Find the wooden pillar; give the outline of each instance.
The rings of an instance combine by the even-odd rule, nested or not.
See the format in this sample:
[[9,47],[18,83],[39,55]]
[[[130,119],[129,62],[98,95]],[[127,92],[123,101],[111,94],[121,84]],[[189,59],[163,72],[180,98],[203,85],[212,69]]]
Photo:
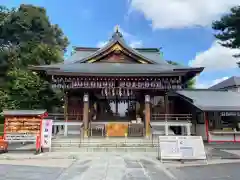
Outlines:
[[88,118],[89,112],[89,96],[88,94],[84,94],[83,99],[83,115],[84,131],[84,137],[88,137],[88,127],[89,121],[88,123],[89,117]]
[[149,95],[145,95],[145,128],[146,132],[145,136],[148,137],[150,136],[150,119],[151,117],[150,112],[151,114],[150,109],[150,97]]
[[168,120],[168,115],[169,117],[168,113],[169,115],[169,101],[167,92],[166,92],[164,97],[165,109],[165,121]]
[[117,116],[118,114],[118,100],[116,100],[115,103],[115,110]]
[[64,127],[64,136],[67,136],[68,130],[67,121],[68,123],[68,92],[65,92],[64,99],[64,118],[65,122]]
[[191,126],[189,122],[186,127],[187,132],[187,136],[191,136]]
[[168,126],[168,122],[165,122],[165,135],[168,136],[169,134],[169,130],[168,132],[169,127]]

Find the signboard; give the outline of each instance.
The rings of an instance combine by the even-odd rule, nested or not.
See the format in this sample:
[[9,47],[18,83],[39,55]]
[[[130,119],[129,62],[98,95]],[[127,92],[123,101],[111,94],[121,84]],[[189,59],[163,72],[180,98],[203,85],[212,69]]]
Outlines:
[[164,159],[179,159],[181,158],[181,154],[179,153],[178,146],[178,140],[177,136],[159,136],[159,147],[158,152],[161,153],[157,155],[160,156],[162,159],[164,156]]
[[235,116],[239,117],[240,116],[240,112],[220,112],[220,116],[227,117],[231,116]]
[[42,134],[41,140],[41,144],[43,148],[51,148],[52,131],[53,120],[49,119],[46,119],[42,120],[42,131],[41,136]]
[[201,136],[159,136],[159,141],[158,158],[162,159],[183,160],[194,160],[192,159],[204,160],[206,159],[206,155],[202,138]]
[[36,136],[35,134],[21,133],[11,133],[9,134],[5,134],[5,140],[9,142],[35,142],[36,140]]
[[41,118],[29,117],[19,116],[21,117],[6,117],[5,120],[5,126],[4,139],[9,142],[36,142],[36,138],[38,134],[39,136],[40,131],[40,128]]

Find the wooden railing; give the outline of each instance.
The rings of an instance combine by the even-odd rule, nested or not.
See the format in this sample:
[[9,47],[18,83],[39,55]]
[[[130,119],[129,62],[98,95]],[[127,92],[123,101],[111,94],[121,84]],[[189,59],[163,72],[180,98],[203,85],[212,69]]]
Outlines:
[[151,122],[152,121],[191,121],[192,117],[192,115],[190,114],[165,114],[156,113],[152,114]]
[[52,119],[56,121],[66,121],[64,120],[73,121],[82,121],[83,119],[83,115],[81,114],[70,114],[64,115],[64,113],[49,113],[47,118],[50,119]]

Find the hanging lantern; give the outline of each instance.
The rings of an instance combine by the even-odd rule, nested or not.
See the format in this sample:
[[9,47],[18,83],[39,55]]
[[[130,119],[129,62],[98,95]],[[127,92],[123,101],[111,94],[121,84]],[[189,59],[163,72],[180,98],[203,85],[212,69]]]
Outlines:
[[120,87],[119,91],[119,95],[121,98],[122,94],[122,91]]
[[112,92],[112,96],[115,96],[115,89],[113,87]]
[[150,102],[150,96],[149,95],[145,95],[145,102]]
[[83,100],[84,102],[88,102],[89,99],[88,94],[84,94]]
[[107,88],[105,88],[105,96],[107,96],[108,95]]

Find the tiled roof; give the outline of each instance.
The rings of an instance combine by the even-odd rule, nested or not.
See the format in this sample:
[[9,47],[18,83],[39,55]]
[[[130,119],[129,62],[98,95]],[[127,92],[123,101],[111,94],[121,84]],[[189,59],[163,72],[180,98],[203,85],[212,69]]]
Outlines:
[[[76,50],[74,54],[67,59],[66,59],[64,63],[66,63],[81,62],[88,57],[94,53],[96,53],[96,51],[100,49],[96,48],[87,48],[83,49],[79,48],[76,48]],[[159,64],[167,64],[167,60],[166,62],[162,57],[160,52],[155,49],[155,51],[149,51],[154,48],[150,48],[152,49],[146,48],[136,48],[134,50],[143,56],[149,59],[150,60],[155,62]]]
[[31,115],[29,116],[34,115],[42,115],[47,112],[45,111],[47,110],[2,110],[4,111],[0,114],[5,115],[12,116],[17,115],[21,116],[26,115]]
[[[124,40],[121,33],[117,30],[113,35],[108,44],[101,48],[75,48],[75,52],[69,59],[65,60],[64,64],[59,64],[42,66],[38,66],[30,67],[30,69],[35,70],[43,70],[49,72],[60,72],[67,73],[94,74],[112,74],[116,75],[125,74],[156,74],[177,72],[184,73],[189,73],[187,76],[190,78],[194,77],[196,73],[200,73],[204,68],[193,68],[170,64],[162,58],[160,50],[157,48],[137,48],[135,49],[128,46]],[[138,59],[143,60],[149,63],[143,64],[138,64],[110,63],[83,63],[89,60],[94,59],[99,55],[109,50],[109,48],[113,47],[116,43],[117,44],[124,48],[129,54],[134,55],[134,57]]]
[[226,89],[230,87],[240,86],[240,77],[233,76],[229,78],[217,84],[216,84],[209,88],[209,89],[216,90],[222,89]]
[[160,64],[162,65],[156,64],[134,64],[114,63],[80,63],[76,64],[72,63],[71,64],[67,64],[42,66],[37,66],[38,69],[45,69],[47,66],[47,71],[61,72],[65,72],[88,74],[154,74],[165,73],[180,72],[184,72],[193,70],[201,72],[202,71],[201,67],[200,69],[195,68],[195,69],[187,67],[182,67],[166,64],[168,65]]

